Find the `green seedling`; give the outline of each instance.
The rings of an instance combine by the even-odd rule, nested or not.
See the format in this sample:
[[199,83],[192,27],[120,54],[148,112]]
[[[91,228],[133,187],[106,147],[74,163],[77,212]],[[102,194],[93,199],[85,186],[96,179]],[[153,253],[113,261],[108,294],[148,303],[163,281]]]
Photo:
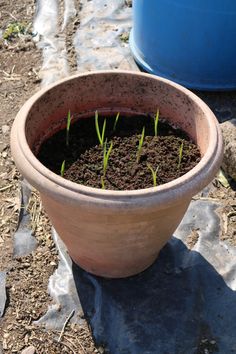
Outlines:
[[119,119],[120,113],[117,113],[113,127],[113,132],[115,132],[117,124]]
[[154,120],[154,132],[156,138],[157,136],[158,127],[159,117],[159,111],[158,109]]
[[142,132],[139,142],[136,161],[138,164],[140,160],[141,152],[142,148],[145,135],[145,127],[144,125]]
[[67,118],[66,135],[66,145],[68,148],[69,144],[69,134],[71,122],[71,114],[69,109],[68,113]]
[[107,150],[107,138],[104,144],[103,153],[103,177],[105,177],[108,164],[109,157],[112,150],[113,144],[111,141],[109,148]]
[[153,180],[153,186],[156,187],[157,185],[157,173],[159,169],[159,166],[156,166],[158,167],[154,170],[152,166],[148,163],[147,166],[150,171],[151,171]]
[[104,139],[106,126],[106,118],[103,123],[102,134],[100,132],[98,120],[98,113],[96,110],[95,115],[95,126],[98,139],[101,146],[103,148],[104,143]]
[[65,159],[62,163],[60,171],[61,178],[62,177],[64,176],[65,168]]
[[109,157],[112,150],[113,145],[112,141],[107,151],[107,139],[106,139],[104,144],[103,151],[103,175],[101,177],[101,181],[102,189],[105,189],[105,179],[108,163]]
[[105,177],[101,176],[101,183],[102,189],[105,189],[105,183],[104,178]]
[[183,139],[179,149],[178,165],[177,169],[178,168],[179,169],[181,165],[183,153],[183,143],[184,145]]

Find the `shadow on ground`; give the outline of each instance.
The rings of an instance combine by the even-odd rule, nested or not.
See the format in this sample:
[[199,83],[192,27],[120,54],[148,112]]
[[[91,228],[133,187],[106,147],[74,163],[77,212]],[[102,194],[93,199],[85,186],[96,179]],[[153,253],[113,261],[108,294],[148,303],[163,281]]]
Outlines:
[[198,252],[189,250],[180,239],[172,237],[171,241],[163,248],[157,261],[146,271],[134,277],[116,280],[109,280],[90,275],[73,264],[73,274],[84,313],[92,328],[95,340],[99,344],[104,344],[112,354],[130,353],[135,354],[148,353],[175,354],[236,353],[236,340],[235,336],[236,330],[236,293],[227,286],[224,280],[208,262]]

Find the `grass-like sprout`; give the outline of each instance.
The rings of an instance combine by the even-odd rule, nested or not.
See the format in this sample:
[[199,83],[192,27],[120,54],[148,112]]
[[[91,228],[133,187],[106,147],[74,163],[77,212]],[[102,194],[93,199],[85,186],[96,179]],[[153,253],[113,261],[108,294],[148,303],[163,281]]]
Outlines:
[[65,159],[62,163],[60,171],[61,178],[62,177],[64,176],[65,168]]
[[102,189],[105,189],[105,183],[104,178],[105,177],[101,176],[101,183]]
[[104,144],[103,151],[103,175],[101,177],[101,183],[102,189],[105,189],[105,179],[108,163],[109,157],[113,147],[113,143],[111,142],[109,147],[107,150],[107,139],[106,139]]
[[119,119],[120,113],[117,113],[113,127],[113,132],[115,132],[117,124]]
[[66,135],[66,145],[68,148],[69,144],[69,134],[71,122],[71,114],[69,109],[68,113],[67,118]]
[[158,108],[154,121],[154,132],[156,138],[157,136],[158,127],[159,117],[159,110]]
[[145,127],[144,125],[142,132],[139,142],[136,161],[138,164],[140,159],[141,153],[142,148],[145,135]]
[[103,153],[103,177],[105,177],[108,164],[109,157],[113,147],[113,145],[112,140],[108,149],[107,148],[107,139],[104,144]]
[[183,153],[183,148],[184,142],[183,139],[179,149],[178,163],[178,167],[177,168],[179,169],[181,165]]
[[106,118],[103,123],[102,134],[100,132],[98,120],[98,113],[96,110],[95,115],[95,126],[98,139],[101,146],[103,148],[104,143],[104,139],[106,126]]
[[148,163],[147,166],[150,171],[151,171],[153,180],[153,186],[156,187],[157,185],[157,173],[159,169],[159,166],[156,166],[158,167],[154,170],[152,166]]

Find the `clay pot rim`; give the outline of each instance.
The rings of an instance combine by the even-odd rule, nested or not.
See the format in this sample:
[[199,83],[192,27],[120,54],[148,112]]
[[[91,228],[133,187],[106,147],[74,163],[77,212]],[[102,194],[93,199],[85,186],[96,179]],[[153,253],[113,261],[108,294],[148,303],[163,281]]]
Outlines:
[[[180,199],[192,192],[192,195],[199,191],[199,184],[202,184],[201,179],[207,176],[207,181],[201,186],[203,187],[210,182],[213,177],[212,173],[208,176],[207,172],[211,165],[220,159],[223,144],[220,130],[216,123],[217,121],[213,113],[201,99],[189,90],[167,79],[150,74],[133,71],[117,70],[101,70],[81,73],[70,76],[56,82],[40,90],[36,93],[26,102],[17,115],[12,128],[11,139],[18,142],[18,154],[21,154],[30,170],[34,169],[38,175],[38,183],[28,175],[29,182],[33,181],[32,185],[40,190],[43,190],[51,194],[53,188],[57,187],[57,193],[63,197],[67,196],[70,191],[72,199],[78,199],[78,195],[95,199],[100,199],[103,203],[107,200],[114,200],[125,202],[131,202],[131,196],[133,199],[150,197],[155,195],[155,200],[159,199],[160,203],[170,199],[170,197],[164,197],[164,193],[173,191],[173,199]],[[167,183],[158,186],[135,190],[124,190],[120,191],[108,190],[85,186],[65,179],[46,168],[35,156],[32,152],[26,140],[25,133],[25,125],[28,114],[36,101],[53,88],[64,83],[81,77],[95,75],[103,75],[122,74],[149,77],[153,79],[158,80],[181,91],[198,104],[204,113],[209,125],[209,142],[206,152],[197,165],[187,173],[180,177]],[[197,175],[200,175],[196,182],[193,182]]]

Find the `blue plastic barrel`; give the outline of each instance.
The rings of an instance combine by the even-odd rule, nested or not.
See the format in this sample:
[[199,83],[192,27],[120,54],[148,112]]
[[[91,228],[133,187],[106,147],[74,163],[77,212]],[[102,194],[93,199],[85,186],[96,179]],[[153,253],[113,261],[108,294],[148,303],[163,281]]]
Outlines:
[[130,42],[131,50],[135,59],[146,71],[172,80],[190,88],[206,90],[225,90],[236,89],[236,0],[133,0],[133,26],[130,37]]

